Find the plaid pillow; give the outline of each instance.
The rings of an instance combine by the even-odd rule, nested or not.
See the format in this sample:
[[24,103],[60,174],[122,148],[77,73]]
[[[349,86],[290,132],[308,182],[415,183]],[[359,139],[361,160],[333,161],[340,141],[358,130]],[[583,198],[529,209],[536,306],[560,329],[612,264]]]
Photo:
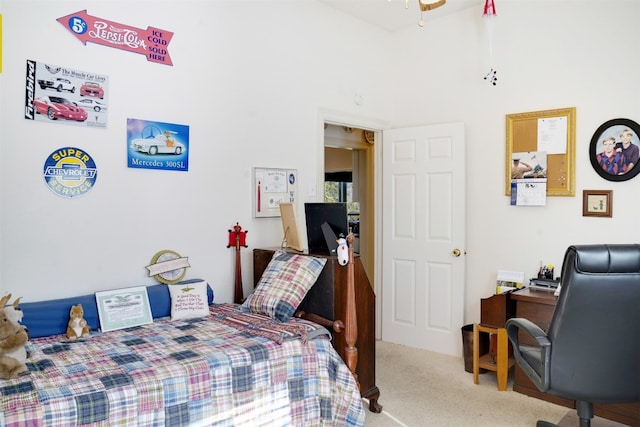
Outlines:
[[285,322],[289,320],[301,302],[320,274],[326,262],[326,258],[319,258],[311,256],[303,256],[280,251],[276,251],[254,290],[242,305],[251,312],[268,316],[278,321]]

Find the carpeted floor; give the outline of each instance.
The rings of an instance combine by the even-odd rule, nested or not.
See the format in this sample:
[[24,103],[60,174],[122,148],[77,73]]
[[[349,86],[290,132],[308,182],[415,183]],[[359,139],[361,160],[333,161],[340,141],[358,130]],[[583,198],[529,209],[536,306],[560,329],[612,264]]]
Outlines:
[[[575,411],[512,391],[512,372],[507,391],[498,392],[495,373],[491,372],[480,375],[479,384],[473,384],[473,374],[465,372],[463,359],[399,345],[378,341],[376,345],[376,383],[381,393],[379,401],[384,411],[378,415],[367,410],[366,427],[422,427],[426,426],[449,427],[471,426],[476,427],[534,427],[538,418],[557,423],[562,427],[571,427],[579,425]],[[595,417],[592,422],[592,427],[621,427],[621,424]]]

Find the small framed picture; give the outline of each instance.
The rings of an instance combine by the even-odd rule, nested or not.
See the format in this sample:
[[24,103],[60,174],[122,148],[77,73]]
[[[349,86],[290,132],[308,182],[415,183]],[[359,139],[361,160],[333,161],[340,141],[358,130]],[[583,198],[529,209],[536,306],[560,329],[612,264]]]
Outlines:
[[640,160],[640,125],[632,120],[619,118],[605,122],[595,131],[590,144],[589,155],[592,166],[598,175],[609,181],[625,181],[633,178],[640,173],[640,168],[637,164]]
[[583,190],[583,209],[582,216],[608,217],[612,217],[612,190]]

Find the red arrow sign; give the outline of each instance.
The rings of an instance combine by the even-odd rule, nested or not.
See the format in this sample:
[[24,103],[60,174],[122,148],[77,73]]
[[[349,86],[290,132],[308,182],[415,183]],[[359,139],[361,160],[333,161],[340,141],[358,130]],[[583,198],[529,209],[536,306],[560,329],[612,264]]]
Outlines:
[[173,66],[167,49],[174,32],[167,31],[149,27],[145,30],[109,21],[89,15],[84,10],[56,19],[63,25],[84,44],[91,42],[123,50],[146,55],[148,61],[160,63]]

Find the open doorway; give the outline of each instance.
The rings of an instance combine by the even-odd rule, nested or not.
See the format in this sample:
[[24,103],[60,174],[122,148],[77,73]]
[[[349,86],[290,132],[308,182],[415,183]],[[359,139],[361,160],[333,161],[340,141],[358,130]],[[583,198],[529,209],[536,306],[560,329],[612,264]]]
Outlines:
[[354,250],[359,253],[364,268],[371,284],[375,283],[375,240],[374,157],[375,132],[368,130],[333,124],[325,123],[324,140],[324,202],[343,202],[347,203],[350,224],[355,237]]

